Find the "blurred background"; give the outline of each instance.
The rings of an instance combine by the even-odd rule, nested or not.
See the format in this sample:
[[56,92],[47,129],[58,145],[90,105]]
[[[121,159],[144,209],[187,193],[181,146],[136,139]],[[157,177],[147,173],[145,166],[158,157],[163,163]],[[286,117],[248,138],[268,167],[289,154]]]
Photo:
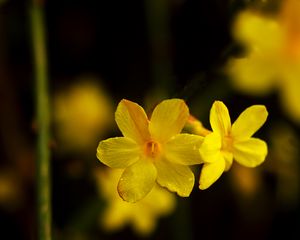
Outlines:
[[[297,240],[300,236],[300,213],[299,209],[300,159],[299,141],[300,109],[300,5],[298,0],[137,0],[130,1],[53,0],[39,0],[44,9],[47,52],[51,122],[51,139],[48,146],[51,151],[51,175],[53,239],[91,240],[98,239],[271,239],[278,237]],[[114,121],[114,111],[119,101],[124,98],[137,102],[149,113],[163,98],[182,97],[189,105],[191,114],[209,128],[209,110],[214,100],[222,100],[228,107],[233,122],[245,108],[255,104],[265,104],[269,112],[268,120],[256,135],[268,143],[269,151],[266,161],[260,166],[254,169],[245,168],[235,163],[213,186],[203,192],[198,189],[199,165],[194,168],[196,179],[194,189],[189,198],[181,198],[157,187],[151,196],[134,206],[123,202],[118,198],[115,188],[119,174],[108,169],[96,159],[96,148],[101,139],[121,135]],[[35,108],[34,66],[30,25],[30,1],[14,0],[0,0],[0,219],[1,239],[37,239],[37,222],[36,179],[35,175],[37,130]]]

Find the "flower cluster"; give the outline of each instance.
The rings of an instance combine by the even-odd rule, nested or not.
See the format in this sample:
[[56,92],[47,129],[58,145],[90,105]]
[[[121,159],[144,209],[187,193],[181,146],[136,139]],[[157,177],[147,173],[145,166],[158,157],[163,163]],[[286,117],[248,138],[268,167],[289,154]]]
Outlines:
[[234,22],[233,29],[233,37],[246,48],[246,53],[244,57],[240,58],[233,58],[229,60],[226,70],[232,81],[233,85],[236,89],[248,94],[254,95],[264,95],[277,90],[281,104],[286,113],[295,121],[300,123],[300,109],[298,105],[300,98],[299,92],[300,88],[300,2],[296,0],[287,0],[282,2],[282,6],[279,13],[274,16],[270,16],[249,10],[244,11],[239,14]]
[[166,99],[156,106],[149,119],[141,106],[128,100],[122,99],[119,104],[115,114],[116,122],[124,137],[110,138],[100,142],[97,151],[97,156],[100,161],[111,168],[120,168],[125,169],[120,177],[117,188],[119,194],[122,199],[129,202],[136,202],[144,198],[152,189],[156,183],[172,192],[176,192],[179,196],[188,197],[193,189],[195,177],[189,166],[203,164],[199,184],[199,189],[206,189],[218,179],[224,171],[229,170],[234,158],[239,164],[249,167],[255,167],[263,162],[267,154],[267,146],[265,142],[252,136],[265,122],[268,114],[266,108],[261,105],[255,105],[246,109],[232,125],[228,111],[225,105],[219,101],[215,101],[210,112],[210,120],[212,131],[205,129],[199,121],[192,119],[199,129],[192,134],[180,133],[190,119],[189,108],[182,99]]

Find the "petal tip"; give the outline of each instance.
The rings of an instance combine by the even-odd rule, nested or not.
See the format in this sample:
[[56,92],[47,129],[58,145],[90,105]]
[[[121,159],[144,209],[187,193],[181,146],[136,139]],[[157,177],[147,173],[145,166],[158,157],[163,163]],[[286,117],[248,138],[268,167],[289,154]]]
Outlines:
[[199,189],[201,190],[205,190],[210,187],[208,185],[206,186],[203,184],[199,184]]
[[120,183],[122,180],[120,179],[118,183],[117,190],[118,193],[120,197],[123,201],[131,203],[135,203],[139,201],[140,200],[142,199],[139,199],[133,196],[136,196],[127,192],[129,191],[124,191],[121,186]]
[[206,178],[206,180],[200,177],[199,182],[199,189],[201,190],[205,190],[209,188],[214,182],[209,181],[208,182]]
[[225,103],[224,105],[223,101],[219,100],[215,100],[213,103],[214,106],[225,106]]

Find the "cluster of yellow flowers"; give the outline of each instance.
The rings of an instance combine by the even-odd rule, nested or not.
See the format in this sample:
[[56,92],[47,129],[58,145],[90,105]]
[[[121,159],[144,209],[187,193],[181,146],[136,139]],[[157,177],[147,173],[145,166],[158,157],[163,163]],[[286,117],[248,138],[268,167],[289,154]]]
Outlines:
[[278,14],[270,16],[251,10],[247,10],[238,14],[233,26],[233,37],[245,47],[246,51],[246,55],[242,58],[235,58],[231,59],[226,67],[226,71],[229,75],[235,88],[245,93],[253,95],[265,95],[277,89],[281,104],[286,113],[296,122],[300,123],[300,110],[299,106],[300,96],[299,92],[300,90],[300,1],[296,0],[284,0]]
[[264,105],[255,105],[246,109],[232,125],[227,107],[220,101],[215,101],[210,112],[210,122],[212,131],[205,129],[198,120],[194,119],[192,125],[196,127],[194,133],[180,133],[186,124],[191,124],[189,110],[185,102],[180,99],[172,99],[164,100],[155,107],[149,119],[141,106],[128,100],[122,99],[118,105],[115,115],[115,120],[124,137],[116,137],[101,141],[97,149],[97,158],[108,167],[125,169],[120,178],[117,186],[117,190],[121,198],[128,202],[136,202],[141,200],[152,190],[156,183],[172,192],[176,192],[179,196],[188,197],[193,189],[195,178],[193,173],[189,166],[203,164],[198,187],[203,190],[211,186],[224,172],[229,170],[234,158],[239,164],[249,167],[255,167],[263,162],[267,154],[267,145],[264,141],[251,137],[266,121],[268,113]]

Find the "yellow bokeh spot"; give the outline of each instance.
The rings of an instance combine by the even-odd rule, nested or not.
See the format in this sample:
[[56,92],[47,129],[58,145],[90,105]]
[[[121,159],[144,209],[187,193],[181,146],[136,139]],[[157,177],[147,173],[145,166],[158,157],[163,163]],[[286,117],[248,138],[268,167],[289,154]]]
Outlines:
[[93,79],[82,77],[76,83],[64,89],[60,89],[60,91],[55,94],[53,105],[53,117],[56,136],[58,141],[59,149],[64,150],[77,149],[82,150],[92,148],[94,148],[97,143],[97,139],[105,134],[105,133],[109,128],[113,120],[112,104],[110,99],[101,87],[96,81],[96,79],[92,80]]

